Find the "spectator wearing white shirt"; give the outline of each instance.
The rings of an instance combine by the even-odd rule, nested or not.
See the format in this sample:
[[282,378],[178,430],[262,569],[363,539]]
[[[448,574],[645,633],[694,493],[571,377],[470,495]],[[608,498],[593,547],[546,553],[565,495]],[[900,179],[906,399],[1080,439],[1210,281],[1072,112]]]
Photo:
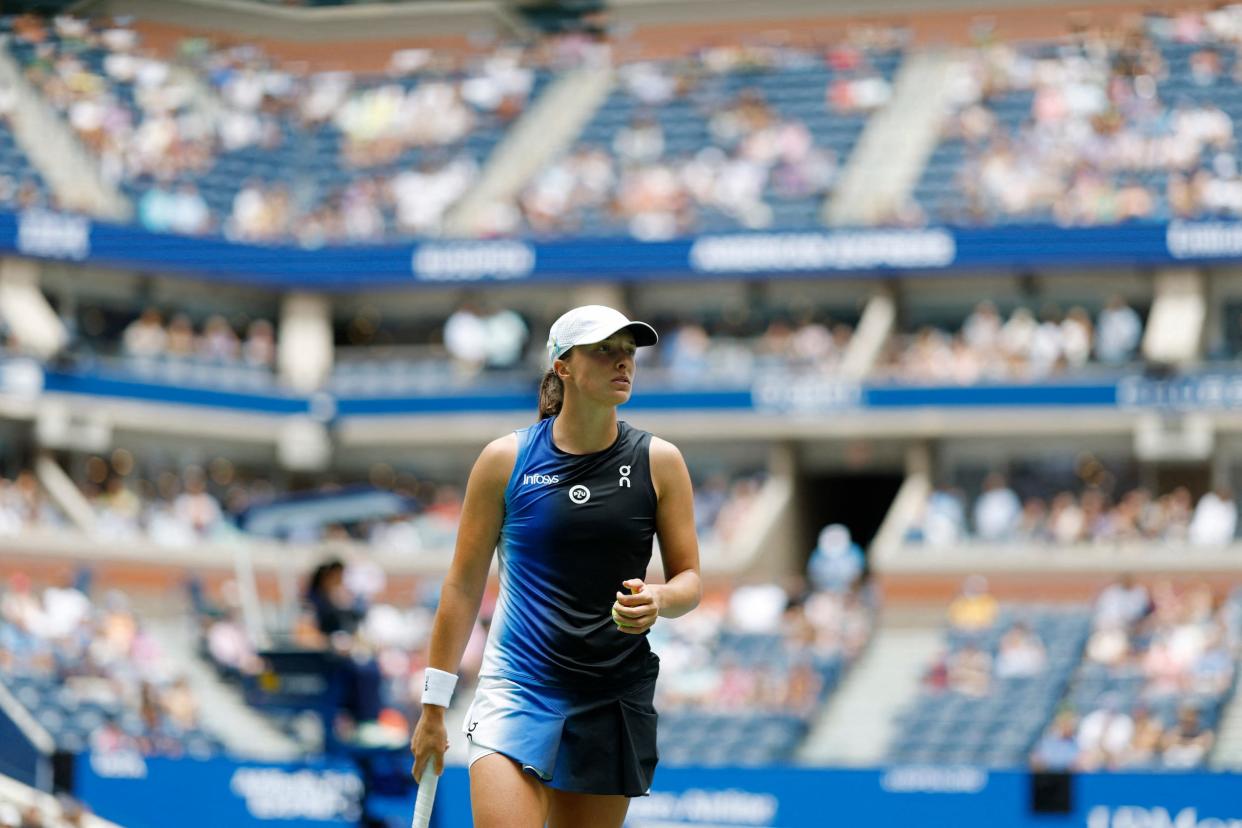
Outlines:
[[220,523],[222,518],[222,510],[217,500],[207,491],[206,482],[200,469],[192,467],[185,472],[185,491],[177,497],[173,505],[173,513],[178,522],[189,528],[201,538],[210,535]]
[[1038,636],[1024,623],[1018,622],[1001,638],[995,662],[996,677],[1002,679],[1031,677],[1036,676],[1043,672],[1047,665],[1047,655],[1045,646]]
[[993,303],[985,300],[977,304],[973,311],[963,324],[962,331],[963,340],[972,348],[983,352],[997,347],[1000,343],[1002,324],[998,311]]
[[169,213],[168,228],[173,232],[185,235],[202,235],[210,229],[211,223],[210,212],[205,201],[194,184],[188,182],[179,186],[171,197],[171,208]]
[[943,484],[930,494],[926,505],[922,528],[924,540],[928,545],[936,547],[945,547],[957,542],[964,535],[965,523],[965,515],[961,496],[957,491]]
[[167,336],[159,311],[154,308],[146,308],[140,317],[129,324],[122,335],[122,347],[127,356],[142,358],[153,358],[164,354],[167,342]]
[[834,523],[823,528],[819,535],[817,545],[810,558],[808,565],[808,574],[815,589],[837,592],[842,592],[850,588],[862,574],[864,559],[862,549],[852,539],[850,531],[844,524]]
[[730,597],[728,605],[728,619],[730,624],[740,631],[750,633],[774,633],[779,631],[784,613],[789,603],[789,596],[782,587],[774,583],[760,583],[740,586],[735,589]]
[[1077,738],[1079,749],[1079,761],[1082,769],[1088,771],[1115,766],[1131,745],[1134,732],[1133,719],[1121,709],[1120,698],[1115,694],[1106,694],[1101,700],[1101,706],[1084,717],[1078,729]]
[[500,369],[513,368],[521,361],[529,334],[528,326],[518,313],[510,309],[498,309],[485,317],[483,321],[486,332],[486,367]]
[[1061,324],[1063,353],[1069,368],[1079,368],[1086,364],[1090,358],[1093,333],[1092,321],[1084,308],[1072,307]]
[[166,187],[160,184],[155,184],[148,189],[138,201],[138,218],[143,227],[153,232],[168,232],[172,227],[176,210],[175,197]]
[[1065,338],[1060,311],[1050,306],[1043,313],[1044,320],[1034,329],[1028,357],[1031,372],[1036,378],[1045,377],[1058,371],[1065,354]]
[[246,340],[242,347],[242,357],[246,364],[255,367],[270,368],[274,365],[276,346],[274,328],[271,322],[265,319],[258,319],[251,322],[248,326]]
[[1220,487],[1203,495],[1196,507],[1188,531],[1188,537],[1191,543],[1198,546],[1220,546],[1228,544],[1234,539],[1237,525],[1237,506],[1232,491],[1224,487]]
[[222,315],[214,314],[206,320],[203,334],[198,341],[198,355],[203,359],[216,362],[229,363],[237,361],[240,350],[240,344],[236,334],[229,323]]
[[613,142],[613,150],[625,164],[639,164],[655,162],[661,159],[664,153],[664,134],[661,125],[651,117],[635,117],[625,128],[619,130]]
[[1022,510],[1022,505],[1016,493],[1008,486],[1004,476],[999,473],[993,472],[987,476],[983,485],[983,492],[976,501],[973,516],[976,535],[981,539],[989,541],[1007,540],[1012,537],[1017,527]]
[[1131,627],[1146,616],[1151,607],[1151,598],[1146,587],[1135,582],[1132,575],[1126,573],[1102,591],[1096,603],[1093,622],[1096,628],[1106,628],[1123,629]]
[[475,305],[467,302],[451,315],[445,324],[443,335],[444,344],[459,370],[466,374],[476,374],[485,363],[488,355],[488,332],[486,323]]
[[1142,323],[1137,312],[1127,304],[1123,296],[1115,295],[1108,300],[1106,308],[1099,314],[1096,331],[1095,348],[1097,358],[1102,362],[1115,365],[1127,362],[1133,357],[1139,345],[1142,329]]

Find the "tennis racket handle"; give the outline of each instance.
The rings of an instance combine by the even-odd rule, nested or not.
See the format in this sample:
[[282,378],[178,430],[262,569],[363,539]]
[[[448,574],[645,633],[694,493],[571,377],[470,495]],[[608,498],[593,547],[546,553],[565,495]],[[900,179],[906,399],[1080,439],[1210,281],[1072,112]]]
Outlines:
[[412,823],[412,828],[428,828],[440,775],[434,771],[435,764],[434,759],[429,761],[419,781],[417,794]]

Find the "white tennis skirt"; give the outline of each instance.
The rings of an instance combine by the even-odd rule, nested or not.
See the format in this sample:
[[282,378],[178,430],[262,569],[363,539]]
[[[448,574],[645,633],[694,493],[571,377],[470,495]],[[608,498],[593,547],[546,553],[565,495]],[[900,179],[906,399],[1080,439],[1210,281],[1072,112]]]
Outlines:
[[462,730],[469,741],[469,763],[492,753],[505,755],[554,789],[587,794],[642,796],[649,791],[658,759],[656,743],[657,715],[653,705],[655,673],[622,689],[584,690],[546,687],[494,676],[481,678]]

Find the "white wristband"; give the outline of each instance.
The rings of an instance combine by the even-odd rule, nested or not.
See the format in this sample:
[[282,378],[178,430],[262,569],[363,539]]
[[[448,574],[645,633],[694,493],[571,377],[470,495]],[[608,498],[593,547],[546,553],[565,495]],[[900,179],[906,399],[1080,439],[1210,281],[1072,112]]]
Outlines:
[[434,668],[428,667],[425,671],[424,688],[422,699],[422,705],[432,704],[448,708],[458,679],[457,675]]

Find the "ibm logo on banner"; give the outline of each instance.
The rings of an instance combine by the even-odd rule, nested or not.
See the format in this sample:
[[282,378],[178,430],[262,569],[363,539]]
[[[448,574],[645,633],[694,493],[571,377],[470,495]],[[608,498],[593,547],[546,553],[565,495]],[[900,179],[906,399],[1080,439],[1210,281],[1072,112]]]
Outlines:
[[1089,811],[1086,828],[1242,828],[1242,819],[1234,818],[1200,818],[1197,808],[1193,806],[1184,808],[1180,810],[1161,807],[1122,806],[1110,809],[1106,806],[1098,806]]
[[416,278],[427,281],[474,281],[486,279],[508,280],[527,277],[534,271],[536,256],[534,248],[527,244],[515,241],[484,241],[480,242],[432,243],[422,244],[414,251],[412,265]]
[[68,215],[42,210],[30,210],[20,214],[18,223],[17,248],[20,253],[36,257],[78,260],[85,260],[90,254],[90,243],[91,223],[86,217]]

